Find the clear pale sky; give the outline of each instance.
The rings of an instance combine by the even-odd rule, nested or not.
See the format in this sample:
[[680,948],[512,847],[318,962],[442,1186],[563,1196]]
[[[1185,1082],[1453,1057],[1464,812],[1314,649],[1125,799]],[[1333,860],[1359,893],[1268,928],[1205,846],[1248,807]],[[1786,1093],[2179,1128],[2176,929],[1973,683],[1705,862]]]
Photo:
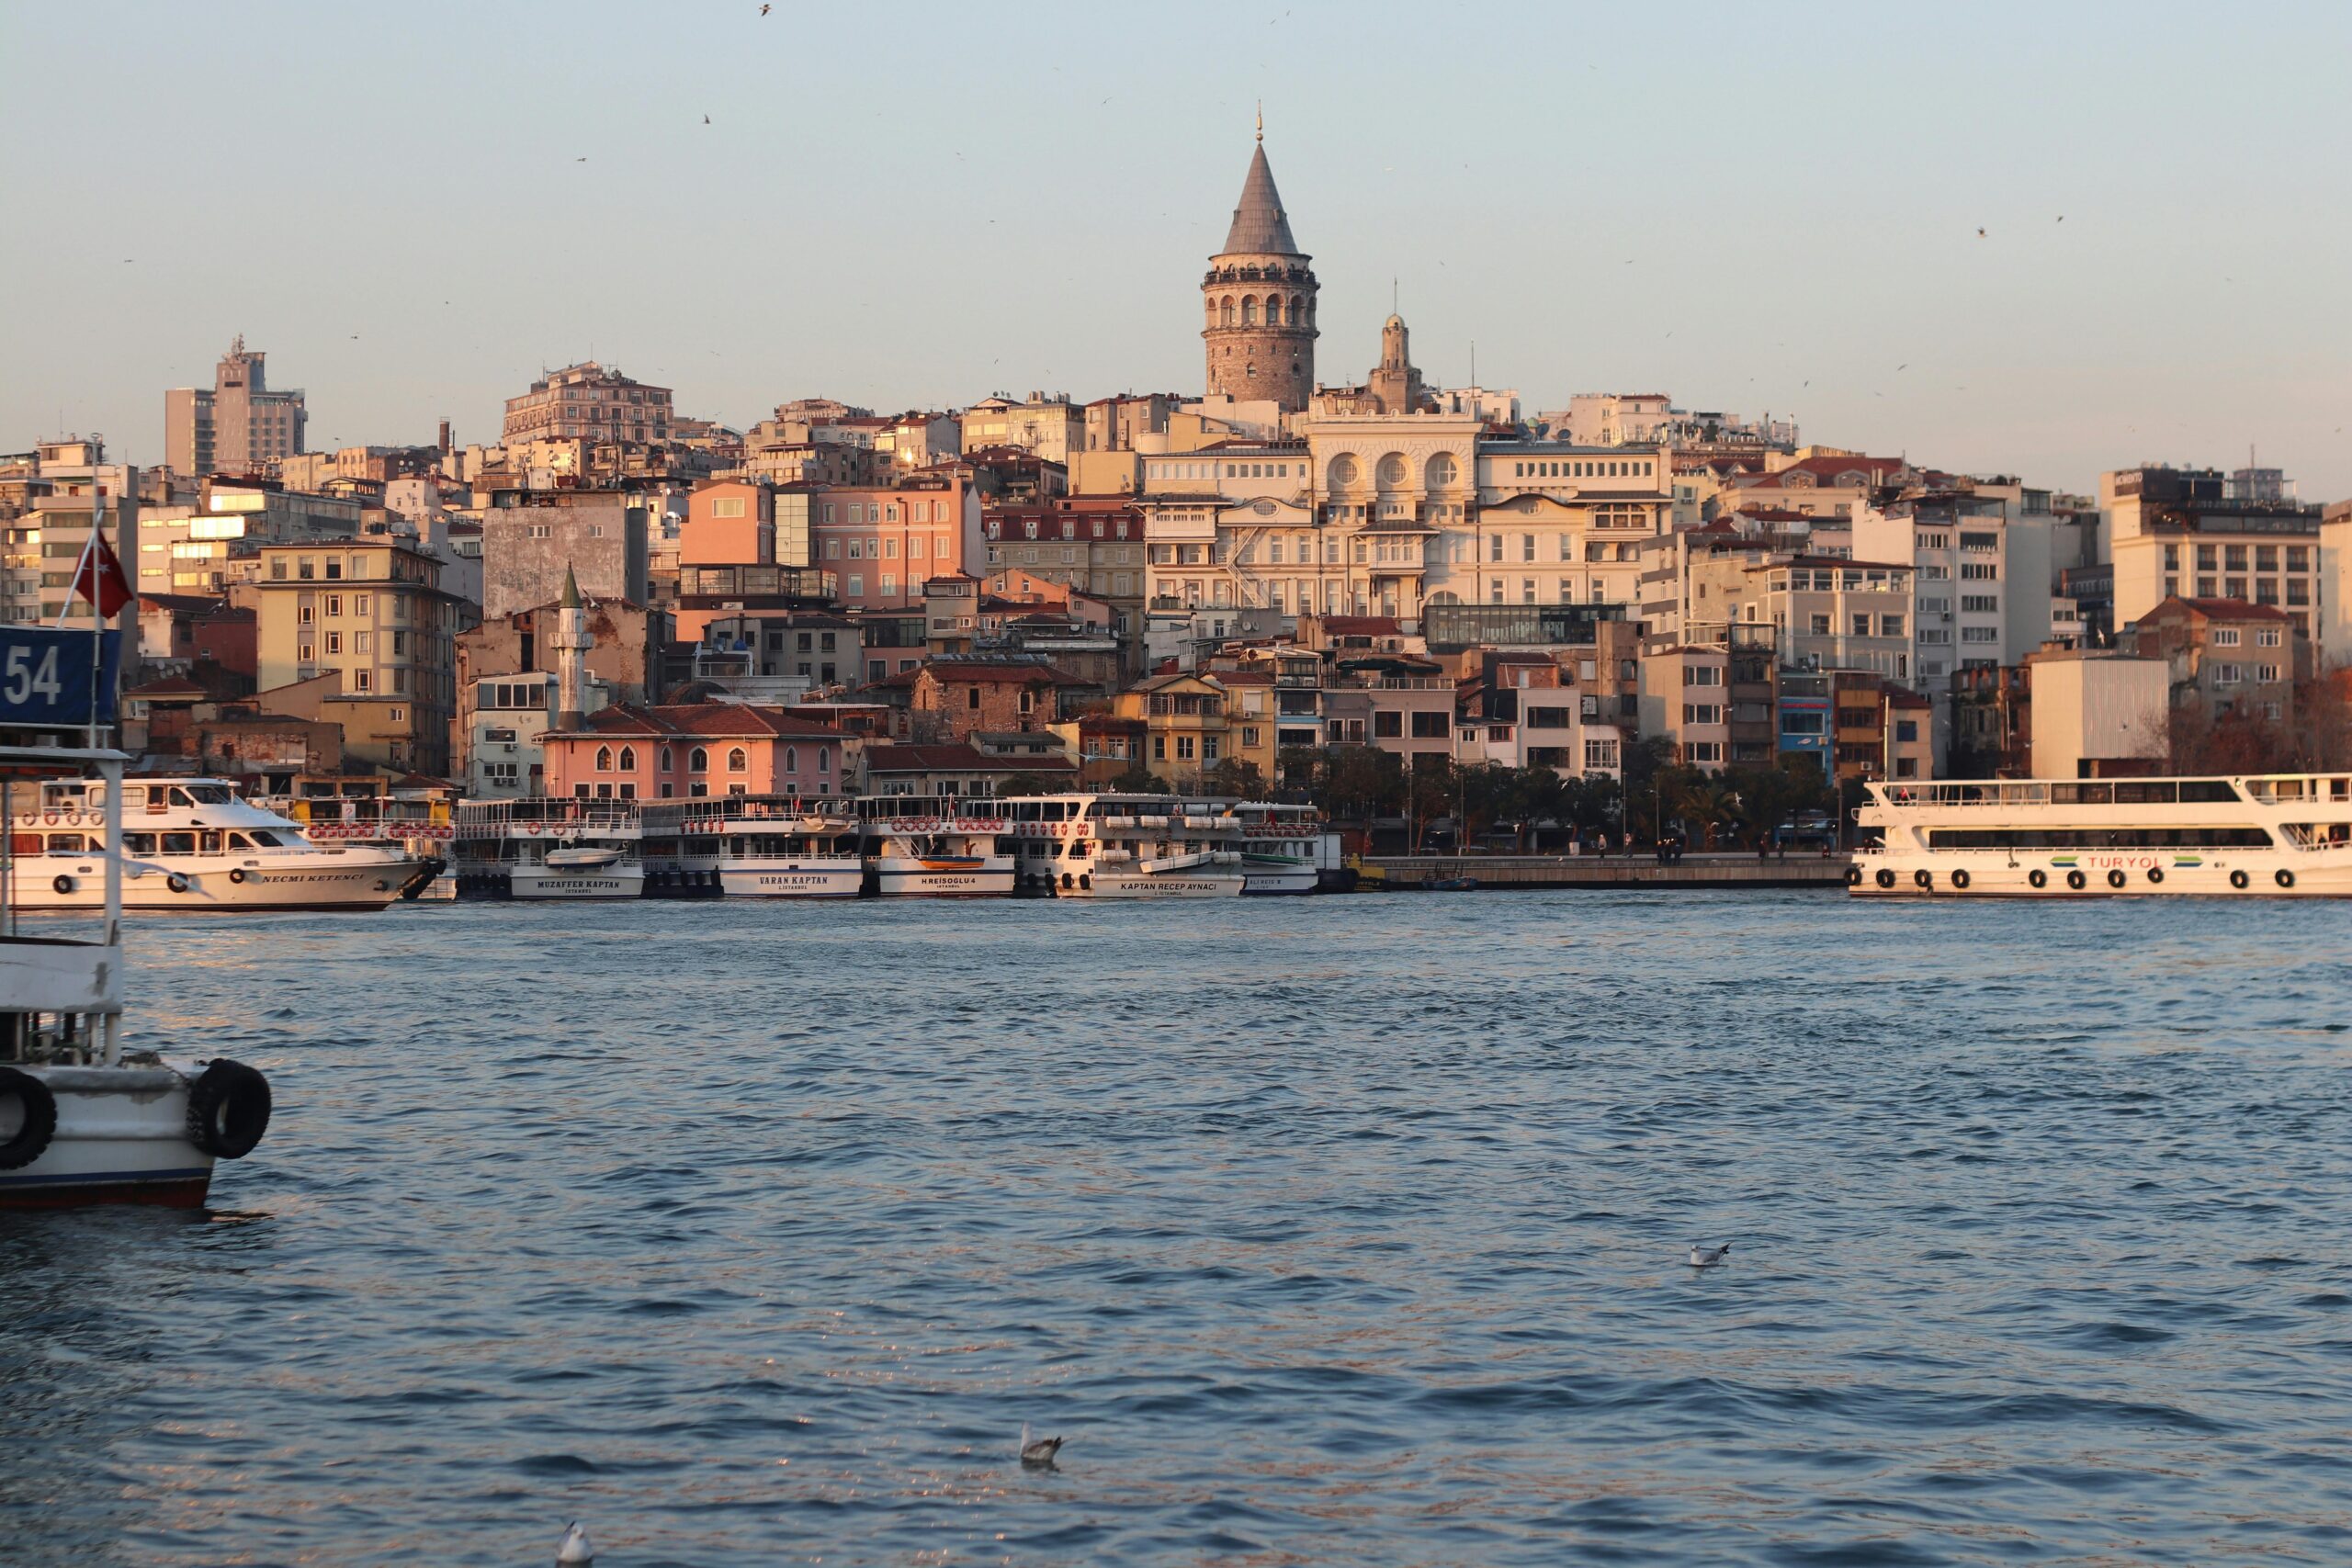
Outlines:
[[428,441],[446,414],[462,441],[495,439],[502,402],[542,369],[590,356],[675,389],[679,411],[744,426],[785,398],[824,393],[884,410],[966,403],[996,390],[1200,389],[1197,284],[1239,193],[1259,97],[1278,185],[1322,283],[1317,374],[1353,381],[1374,362],[1393,276],[1422,367],[1444,383],[1510,386],[1537,410],[1581,390],[1668,391],[1682,407],[1795,416],[1809,439],[2075,490],[2137,460],[2283,466],[2308,501],[2352,496],[2351,5],[2039,5],[1946,6],[1051,6],[728,4],[0,4],[0,450],[66,430],[104,430],[115,456],[160,461],[164,389],[201,383],[235,333],[268,354],[272,383],[308,389],[312,446]]

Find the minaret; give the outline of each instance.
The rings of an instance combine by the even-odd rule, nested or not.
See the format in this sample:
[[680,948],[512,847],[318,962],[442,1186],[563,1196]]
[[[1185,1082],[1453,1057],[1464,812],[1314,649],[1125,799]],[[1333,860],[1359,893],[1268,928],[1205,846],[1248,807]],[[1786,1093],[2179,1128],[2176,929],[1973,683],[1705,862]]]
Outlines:
[[1213,259],[1202,288],[1205,311],[1206,389],[1210,395],[1226,394],[1243,400],[1273,399],[1285,412],[1304,411],[1314,385],[1317,281],[1293,236],[1263,150],[1261,114],[1258,123],[1258,141],[1224,246]]
[[578,729],[583,720],[585,656],[593,646],[581,594],[570,563],[559,606],[555,641],[558,701],[554,728],[561,732]]

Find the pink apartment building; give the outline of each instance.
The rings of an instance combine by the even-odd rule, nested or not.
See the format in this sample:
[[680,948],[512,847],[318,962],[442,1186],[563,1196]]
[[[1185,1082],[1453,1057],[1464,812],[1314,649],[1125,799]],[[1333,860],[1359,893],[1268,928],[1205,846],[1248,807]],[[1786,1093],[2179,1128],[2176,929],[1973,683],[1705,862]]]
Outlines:
[[814,796],[847,794],[856,787],[862,740],[837,729],[769,707],[722,703],[649,705],[624,703],[588,715],[575,729],[543,734],[546,795],[582,798],[662,799],[731,795],[797,794]]
[[923,602],[923,582],[933,577],[978,572],[982,562],[981,504],[972,470],[959,464],[932,468],[898,487],[831,488],[814,498],[810,525],[813,565],[835,575],[838,600],[842,606],[880,611],[919,609]]

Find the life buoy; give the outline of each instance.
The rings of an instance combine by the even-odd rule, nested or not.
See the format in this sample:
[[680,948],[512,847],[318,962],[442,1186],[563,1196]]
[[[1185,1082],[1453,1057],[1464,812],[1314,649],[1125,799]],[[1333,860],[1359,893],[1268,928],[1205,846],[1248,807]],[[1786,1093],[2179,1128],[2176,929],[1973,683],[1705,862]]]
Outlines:
[[2295,885],[2295,875],[2292,871],[2282,867],[2274,873],[2274,881],[2281,889],[2291,889]]
[[2165,873],[2161,867],[2151,866],[2146,873],[2147,880],[2153,885],[2161,885],[2165,878]]
[[243,868],[232,868],[228,874],[228,879],[233,884],[243,884],[247,879],[247,875]]
[[2087,879],[2085,873],[2078,869],[2068,872],[2066,879],[2069,889],[2079,891],[2086,886]]
[[2030,871],[2028,877],[2029,885],[2033,888],[2038,890],[2046,887],[2048,879],[2046,872],[2037,868]]
[[166,886],[173,893],[186,893],[189,887],[188,878],[177,873],[172,873],[167,875]]
[[266,1078],[257,1070],[229,1058],[215,1058],[189,1087],[186,1126],[189,1140],[201,1151],[217,1158],[238,1159],[247,1156],[264,1137],[271,1119],[272,1095]]
[[1913,878],[1915,886],[1924,890],[1931,887],[1933,884],[1933,873],[1924,868],[1915,871]]
[[2126,873],[2119,868],[2109,871],[2107,877],[2108,885],[2112,888],[2120,890],[2127,885],[2128,879]]
[[73,826],[80,826],[83,820],[83,813],[78,810],[69,810],[64,814],[67,824]]
[[45,1152],[54,1136],[57,1116],[55,1095],[42,1080],[15,1068],[0,1067],[0,1099],[14,1097],[21,1107],[20,1125],[6,1143],[0,1143],[0,1170],[17,1169],[33,1162]]
[[74,877],[62,874],[52,879],[52,889],[59,894],[70,894],[75,891],[78,885]]
[[1864,879],[1864,875],[1860,866],[1849,866],[1846,874],[1846,884],[1849,886],[1859,886]]
[[2230,874],[2229,881],[2232,887],[2237,890],[2245,890],[2251,885],[2248,874],[2242,870],[2236,870]]
[[1953,872],[1951,876],[1951,886],[1957,890],[1964,890],[1971,885],[1972,877],[1971,874],[1963,868]]
[[1896,879],[1894,872],[1887,868],[1881,868],[1875,874],[1875,884],[1882,889],[1890,889],[1894,886]]
[[49,826],[56,826],[60,821],[60,813],[52,810],[44,813],[44,823]]

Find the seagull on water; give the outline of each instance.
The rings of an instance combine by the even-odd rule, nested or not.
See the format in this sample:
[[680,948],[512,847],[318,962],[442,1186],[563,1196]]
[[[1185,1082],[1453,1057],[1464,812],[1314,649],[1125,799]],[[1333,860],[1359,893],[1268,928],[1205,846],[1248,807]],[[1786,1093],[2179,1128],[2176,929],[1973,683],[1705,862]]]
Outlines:
[[1051,1467],[1065,1438],[1057,1437],[1032,1439],[1030,1426],[1025,1421],[1021,1430],[1020,1442],[1020,1459],[1024,1467]]
[[594,1551],[587,1534],[577,1521],[570,1525],[560,1546],[557,1562],[560,1568],[585,1568],[594,1562]]
[[1712,1248],[1704,1247],[1701,1243],[1693,1242],[1690,1247],[1688,1261],[1690,1266],[1695,1269],[1712,1268],[1724,1262],[1732,1249],[1732,1244],[1726,1243],[1720,1247]]

